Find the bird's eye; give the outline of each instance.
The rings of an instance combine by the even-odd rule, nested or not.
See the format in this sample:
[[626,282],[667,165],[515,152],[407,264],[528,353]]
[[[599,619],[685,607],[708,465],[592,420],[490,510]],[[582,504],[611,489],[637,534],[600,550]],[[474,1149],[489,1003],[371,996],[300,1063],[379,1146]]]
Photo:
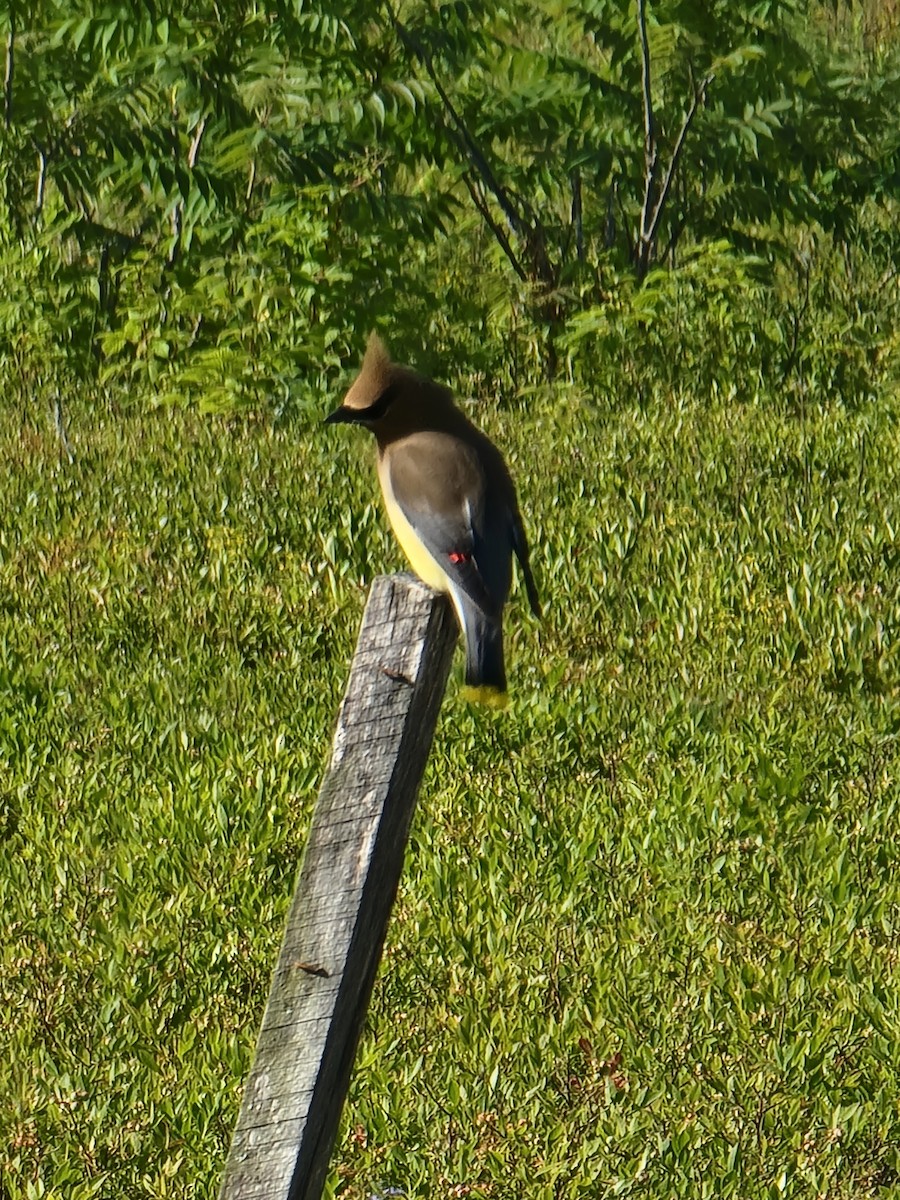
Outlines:
[[396,385],[389,385],[378,397],[364,412],[364,417],[367,422],[377,421],[385,415],[396,396],[397,392]]

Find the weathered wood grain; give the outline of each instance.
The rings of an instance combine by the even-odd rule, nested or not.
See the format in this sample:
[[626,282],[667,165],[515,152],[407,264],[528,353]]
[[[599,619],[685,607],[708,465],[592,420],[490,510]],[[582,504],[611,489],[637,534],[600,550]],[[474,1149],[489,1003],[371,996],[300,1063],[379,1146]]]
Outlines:
[[220,1200],[315,1200],[319,1199],[399,879],[416,796],[431,744],[458,630],[449,603],[409,576],[377,577],[370,593],[335,734],[331,763],[321,788],[256,1049],[220,1192]]

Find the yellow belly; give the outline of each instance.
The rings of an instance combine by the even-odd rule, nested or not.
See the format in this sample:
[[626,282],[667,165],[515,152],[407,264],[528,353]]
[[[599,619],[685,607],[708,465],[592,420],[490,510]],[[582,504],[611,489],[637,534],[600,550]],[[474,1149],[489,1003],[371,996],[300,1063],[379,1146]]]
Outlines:
[[385,506],[389,520],[401,547],[416,575],[428,585],[438,591],[452,594],[449,577],[428,551],[395,500],[386,472],[380,473]]

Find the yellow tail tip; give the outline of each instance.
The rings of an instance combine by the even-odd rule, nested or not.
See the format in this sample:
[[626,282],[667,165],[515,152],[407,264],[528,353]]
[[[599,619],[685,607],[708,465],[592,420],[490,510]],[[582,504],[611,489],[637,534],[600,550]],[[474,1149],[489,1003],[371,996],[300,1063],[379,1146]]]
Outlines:
[[496,709],[503,709],[507,707],[509,700],[508,693],[491,686],[483,685],[481,686],[465,686],[462,690],[463,698],[470,703]]

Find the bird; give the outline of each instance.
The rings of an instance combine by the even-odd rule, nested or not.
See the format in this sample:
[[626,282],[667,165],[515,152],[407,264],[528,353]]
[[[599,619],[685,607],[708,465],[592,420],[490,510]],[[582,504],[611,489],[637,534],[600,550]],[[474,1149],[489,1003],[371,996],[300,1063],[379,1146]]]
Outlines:
[[450,596],[466,645],[465,696],[470,701],[499,709],[507,704],[507,681],[504,658],[502,619],[512,580],[512,554],[517,556],[531,610],[540,618],[541,606],[530,563],[528,545],[512,479],[499,449],[457,408],[451,390],[406,366],[394,363],[376,331],[369,336],[360,372],[337,409],[324,419],[326,424],[347,423],[363,426],[375,435],[378,477],[388,518],[413,571],[427,585]]

